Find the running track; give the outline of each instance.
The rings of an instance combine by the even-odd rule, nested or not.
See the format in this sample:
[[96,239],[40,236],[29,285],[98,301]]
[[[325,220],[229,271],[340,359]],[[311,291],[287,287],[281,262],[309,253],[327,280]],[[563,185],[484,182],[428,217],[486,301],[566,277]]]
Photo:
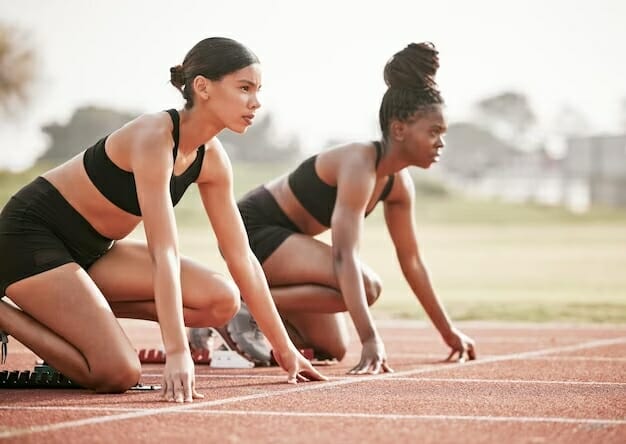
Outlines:
[[[626,326],[480,323],[458,323],[459,327],[477,341],[478,360],[461,364],[441,362],[448,352],[430,324],[410,321],[380,321],[379,326],[395,373],[355,377],[344,374],[359,358],[359,345],[354,343],[347,358],[338,365],[319,367],[330,378],[330,382],[287,385],[286,375],[276,368],[218,369],[196,365],[197,385],[206,398],[188,405],[160,402],[158,392],[131,392],[121,395],[97,395],[81,390],[0,390],[0,443],[173,443],[186,442],[253,443],[508,443],[626,443]],[[123,325],[138,349],[160,347],[158,328],[154,323],[124,320]],[[36,358],[11,337],[8,362],[0,370],[32,369]],[[143,383],[159,383],[162,366],[157,364],[144,365]]]

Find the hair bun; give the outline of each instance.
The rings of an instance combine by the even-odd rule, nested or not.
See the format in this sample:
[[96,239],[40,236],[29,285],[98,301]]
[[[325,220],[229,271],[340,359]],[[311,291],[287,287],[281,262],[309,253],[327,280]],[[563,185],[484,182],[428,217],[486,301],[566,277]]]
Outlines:
[[417,90],[434,88],[432,89],[437,89],[435,78],[439,65],[438,52],[433,44],[429,42],[424,42],[420,43],[412,43],[394,55],[387,63],[384,69],[384,78],[385,82],[389,88],[415,89]]
[[184,72],[182,65],[177,65],[170,68],[170,80],[173,85],[179,89],[183,87],[185,83]]

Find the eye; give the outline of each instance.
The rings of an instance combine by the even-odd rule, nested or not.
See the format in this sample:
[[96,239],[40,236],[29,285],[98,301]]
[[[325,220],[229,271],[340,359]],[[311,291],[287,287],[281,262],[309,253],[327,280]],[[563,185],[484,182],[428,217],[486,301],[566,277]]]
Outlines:
[[241,86],[240,89],[245,92],[248,92],[250,88],[250,87],[246,85],[247,86]]

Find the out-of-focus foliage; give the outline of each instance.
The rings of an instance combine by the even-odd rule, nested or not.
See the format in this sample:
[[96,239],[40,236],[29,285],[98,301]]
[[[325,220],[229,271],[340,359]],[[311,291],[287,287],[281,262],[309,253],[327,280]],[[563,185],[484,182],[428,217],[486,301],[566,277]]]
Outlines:
[[529,132],[536,123],[536,117],[525,95],[515,92],[504,92],[497,95],[483,99],[477,103],[476,107],[478,123],[487,128],[495,135],[518,147],[523,147]]
[[92,145],[98,140],[136,117],[136,114],[95,107],[85,107],[76,110],[67,125],[61,125],[54,123],[43,127],[43,131],[48,135],[51,141],[50,148],[42,155],[41,160],[51,163],[60,163],[72,157]]
[[[52,163],[57,163],[67,160],[93,144],[98,140],[135,118],[137,114],[96,107],[85,107],[76,110],[69,122],[65,125],[53,123],[46,126],[42,129],[49,137],[51,141],[50,147],[40,159]],[[300,155],[299,141],[295,137],[282,143],[275,133],[271,115],[267,115],[249,128],[245,134],[236,134],[228,130],[223,131],[217,136],[224,145],[233,161],[254,162],[278,162],[282,163],[292,161]]]
[[273,119],[271,114],[265,114],[259,121],[254,123],[244,134],[237,134],[227,130],[222,131],[218,137],[226,148],[231,158],[236,161],[249,162],[290,162],[299,157],[301,153],[299,141],[294,135],[285,141],[281,141],[282,138],[277,135],[274,129]]
[[446,172],[468,178],[479,177],[491,168],[507,162],[510,158],[515,156],[517,151],[515,147],[500,139],[484,128],[470,122],[458,122],[450,125],[445,137],[446,143],[440,164]]
[[34,82],[36,69],[36,62],[35,51],[29,44],[28,40],[23,32],[15,28],[4,23],[0,23],[0,110],[5,112],[18,105],[24,104],[27,100],[29,95],[29,91]]

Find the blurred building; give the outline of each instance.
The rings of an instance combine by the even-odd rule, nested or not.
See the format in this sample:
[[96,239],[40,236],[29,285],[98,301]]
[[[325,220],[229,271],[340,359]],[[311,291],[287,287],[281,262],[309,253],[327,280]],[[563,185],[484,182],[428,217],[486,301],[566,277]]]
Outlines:
[[589,204],[597,204],[616,207],[626,207],[626,134],[621,135],[605,135],[573,138],[568,141],[567,154],[564,160],[564,180],[566,188],[577,188],[580,193],[585,193]]
[[530,202],[552,205],[560,205],[564,202],[563,185],[562,160],[556,159],[543,150],[523,151],[498,138],[486,130],[472,123],[451,124],[446,137],[447,141],[440,164],[442,178],[449,184],[468,193],[488,197],[492,197],[515,203]]
[[448,131],[447,142],[440,164],[440,174],[446,183],[464,191],[482,196],[498,198],[510,202],[529,202],[547,205],[562,205],[577,213],[587,211],[591,205],[602,205],[614,207],[626,207],[626,134],[570,138],[567,143],[567,149],[563,157],[555,158],[543,149],[528,151],[518,149],[497,138],[487,131],[470,123],[451,125]]

